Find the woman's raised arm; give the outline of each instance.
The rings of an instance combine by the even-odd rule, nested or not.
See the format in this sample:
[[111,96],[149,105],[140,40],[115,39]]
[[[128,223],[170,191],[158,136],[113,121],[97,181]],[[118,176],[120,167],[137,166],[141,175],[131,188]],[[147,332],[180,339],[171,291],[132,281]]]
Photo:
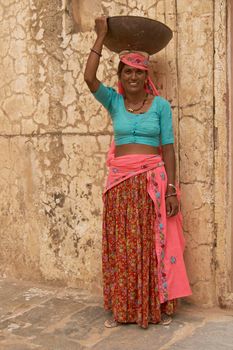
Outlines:
[[88,86],[91,92],[93,92],[97,91],[99,86],[100,82],[97,78],[96,75],[99,64],[100,59],[103,45],[104,39],[108,31],[107,18],[103,16],[104,17],[99,17],[95,19],[95,28],[97,35],[97,37],[93,47],[90,52],[87,62],[84,74],[84,79]]

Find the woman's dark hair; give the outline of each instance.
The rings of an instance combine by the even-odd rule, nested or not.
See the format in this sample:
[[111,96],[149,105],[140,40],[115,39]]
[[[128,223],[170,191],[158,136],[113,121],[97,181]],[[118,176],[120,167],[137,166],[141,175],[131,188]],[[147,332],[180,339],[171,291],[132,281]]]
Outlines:
[[121,73],[122,72],[124,65],[125,67],[125,62],[124,64],[121,60],[118,65],[117,74],[120,79]]

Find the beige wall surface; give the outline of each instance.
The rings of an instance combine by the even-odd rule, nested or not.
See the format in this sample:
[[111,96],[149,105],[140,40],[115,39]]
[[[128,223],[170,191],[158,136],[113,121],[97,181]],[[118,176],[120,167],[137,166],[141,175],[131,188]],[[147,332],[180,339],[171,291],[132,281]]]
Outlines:
[[[95,38],[93,28],[94,17],[103,13],[107,15],[136,15],[145,16],[165,22],[174,31],[173,39],[165,49],[151,59],[155,81],[162,95],[171,102],[176,139],[177,168],[182,191],[182,210],[184,218],[184,231],[187,245],[185,256],[189,276],[193,291],[191,301],[205,305],[216,303],[216,260],[221,258],[221,251],[216,249],[217,238],[223,243],[227,233],[223,220],[221,230],[216,230],[216,220],[222,220],[216,196],[226,189],[225,183],[216,185],[215,177],[222,174],[216,165],[215,138],[216,123],[214,109],[215,103],[223,114],[226,106],[220,95],[215,102],[215,71],[219,78],[221,94],[226,93],[225,68],[220,69],[213,49],[221,55],[226,55],[226,46],[220,35],[219,26],[223,37],[226,30],[224,1],[218,1],[218,6],[222,6],[220,12],[215,9],[214,0],[138,0],[99,1],[81,0],[73,1],[76,23],[72,19],[72,1],[58,0],[7,0],[0,0],[0,59],[1,71],[0,94],[0,191],[1,195],[0,230],[0,270],[2,274],[28,279],[48,280],[101,292],[101,220],[102,204],[101,195],[106,177],[105,158],[111,138],[112,127],[106,112],[92,97],[83,81],[83,71],[88,54]],[[116,71],[118,56],[104,48],[98,77],[107,84],[116,88]],[[219,137],[223,137],[227,127],[223,126]],[[225,282],[218,278],[218,286]],[[223,142],[221,153],[227,147]],[[225,259],[221,266],[224,271]]]

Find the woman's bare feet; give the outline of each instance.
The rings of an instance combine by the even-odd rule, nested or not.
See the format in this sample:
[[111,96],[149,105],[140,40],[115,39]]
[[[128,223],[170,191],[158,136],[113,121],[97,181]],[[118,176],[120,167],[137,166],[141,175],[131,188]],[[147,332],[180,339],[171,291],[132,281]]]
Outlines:
[[171,316],[166,314],[167,313],[162,313],[161,318],[161,320],[159,324],[166,326],[170,324],[172,322],[172,318]]

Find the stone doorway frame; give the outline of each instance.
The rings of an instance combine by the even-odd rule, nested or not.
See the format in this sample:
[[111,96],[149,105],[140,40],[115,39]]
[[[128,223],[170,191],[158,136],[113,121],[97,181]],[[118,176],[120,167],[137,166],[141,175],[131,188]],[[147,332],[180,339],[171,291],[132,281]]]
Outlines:
[[233,266],[233,213],[232,209],[233,201],[233,182],[232,178],[233,174],[233,96],[233,65],[231,61],[233,58],[233,5],[231,0],[214,0],[214,62],[214,97],[213,101],[214,115],[214,168],[215,178],[214,183],[215,223],[214,235],[213,264],[215,269],[216,301],[221,307],[233,306],[233,278],[232,274]]
[[232,63],[233,57],[233,5],[232,1],[228,1],[227,24],[227,48],[228,52],[227,57],[228,64],[227,62],[228,92],[228,116],[230,125],[229,132],[229,163],[230,167],[229,168],[230,190],[230,199],[229,203],[231,204],[231,238],[230,245],[231,249],[230,256],[230,266],[231,293],[233,293],[233,275],[232,271],[233,267],[233,214],[232,210],[233,198],[233,158],[232,160],[233,154],[233,119],[232,121],[233,115],[233,61]]

